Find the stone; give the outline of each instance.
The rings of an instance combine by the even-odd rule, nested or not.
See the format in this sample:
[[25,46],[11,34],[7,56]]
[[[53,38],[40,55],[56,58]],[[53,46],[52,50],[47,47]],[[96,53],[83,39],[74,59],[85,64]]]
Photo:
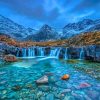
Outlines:
[[45,75],[49,76],[53,76],[53,73],[51,72],[46,72]]
[[36,81],[37,84],[44,84],[48,83],[48,78],[45,74],[44,76],[37,80]]
[[12,87],[12,90],[15,91],[19,91],[23,88],[20,86],[16,85]]
[[89,90],[87,93],[88,96],[93,100],[99,100],[100,99],[99,96],[100,98],[100,93],[94,90]]
[[0,72],[0,75],[7,73],[5,72]]
[[61,78],[62,80],[66,80],[69,79],[70,76],[67,74],[63,75]]
[[47,92],[51,90],[51,87],[42,85],[42,86],[37,87],[42,91],[45,92]]
[[16,62],[17,60],[17,58],[13,55],[9,54],[10,55],[6,55],[4,58],[5,61],[8,62]]
[[86,88],[92,86],[88,83],[84,82],[85,83],[81,83],[79,86],[79,88]]
[[50,93],[46,96],[46,100],[54,100],[54,94]]
[[71,92],[71,89],[64,89],[62,92],[62,93],[66,93]]
[[26,84],[26,88],[31,89],[33,88],[32,84]]
[[37,98],[41,98],[39,97],[43,96],[43,92],[41,91],[40,90],[37,94]]
[[7,90],[3,90],[3,94],[6,94],[7,92]]
[[66,95],[63,100],[75,100],[73,96],[70,96]]

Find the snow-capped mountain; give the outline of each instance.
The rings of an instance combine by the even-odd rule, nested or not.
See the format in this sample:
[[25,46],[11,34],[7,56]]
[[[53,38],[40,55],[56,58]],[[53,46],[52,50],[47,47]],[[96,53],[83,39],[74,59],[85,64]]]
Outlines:
[[44,24],[36,34],[30,35],[26,38],[26,40],[39,41],[46,41],[55,40],[60,38],[57,32],[49,26],[45,24],[45,26]]
[[69,38],[75,35],[86,32],[99,31],[100,31],[100,20],[94,20],[94,21],[89,19],[85,19],[76,23],[70,23],[66,25],[63,29],[63,38]]
[[5,16],[0,15],[0,34],[5,34],[9,36],[18,40],[23,40],[38,41],[48,41],[53,40],[64,39],[69,38],[75,35],[86,32],[100,31],[100,19],[98,20],[85,19],[81,21],[75,23],[71,23],[67,24],[64,28],[61,29],[64,31],[57,32],[56,29],[53,28],[48,25],[46,25],[46,24],[41,27],[38,31],[34,29],[30,28],[26,28],[23,26],[16,23],[8,18],[4,17]]
[[5,17],[1,15],[0,16],[0,33],[3,33],[8,35],[14,38],[16,38],[20,40],[21,39],[24,37],[28,36],[26,35],[34,34],[35,30],[30,28],[25,28],[24,26],[20,25]]

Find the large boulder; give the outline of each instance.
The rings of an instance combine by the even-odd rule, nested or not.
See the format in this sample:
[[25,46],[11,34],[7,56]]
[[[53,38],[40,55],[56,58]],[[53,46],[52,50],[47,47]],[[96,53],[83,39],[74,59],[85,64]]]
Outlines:
[[44,76],[40,78],[37,80],[36,81],[37,84],[44,84],[48,83],[48,78],[45,74]]
[[4,58],[5,61],[8,62],[16,62],[17,60],[17,58],[13,55],[9,54],[10,55],[6,55]]

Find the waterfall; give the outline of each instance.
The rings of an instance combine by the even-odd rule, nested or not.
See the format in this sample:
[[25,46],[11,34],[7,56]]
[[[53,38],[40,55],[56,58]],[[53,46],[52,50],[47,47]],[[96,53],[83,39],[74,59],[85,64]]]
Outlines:
[[34,57],[35,56],[35,52],[34,47],[32,48],[28,48],[28,57]]
[[68,48],[66,48],[64,58],[66,61],[68,58]]
[[50,56],[57,57],[58,59],[60,52],[61,48],[53,48],[52,50],[51,48],[50,55]]
[[17,47],[17,52],[16,57],[19,57],[19,51],[20,51]]
[[23,48],[22,51],[22,57],[26,57],[26,48]]
[[56,57],[59,58],[59,53],[60,55],[61,48],[59,48],[59,50],[57,52]]
[[51,48],[50,55],[51,56],[56,56],[56,53],[58,49],[56,48],[52,49]]
[[82,47],[80,52],[80,56],[79,59],[84,59],[84,48]]
[[45,48],[41,47],[38,48],[39,56],[45,56]]

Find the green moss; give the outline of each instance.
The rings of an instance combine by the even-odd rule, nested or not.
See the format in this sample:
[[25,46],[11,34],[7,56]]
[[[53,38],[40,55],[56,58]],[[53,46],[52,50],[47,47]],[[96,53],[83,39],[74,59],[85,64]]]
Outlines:
[[73,64],[72,63],[74,64],[79,62],[80,61],[74,59],[70,59],[65,62]]

